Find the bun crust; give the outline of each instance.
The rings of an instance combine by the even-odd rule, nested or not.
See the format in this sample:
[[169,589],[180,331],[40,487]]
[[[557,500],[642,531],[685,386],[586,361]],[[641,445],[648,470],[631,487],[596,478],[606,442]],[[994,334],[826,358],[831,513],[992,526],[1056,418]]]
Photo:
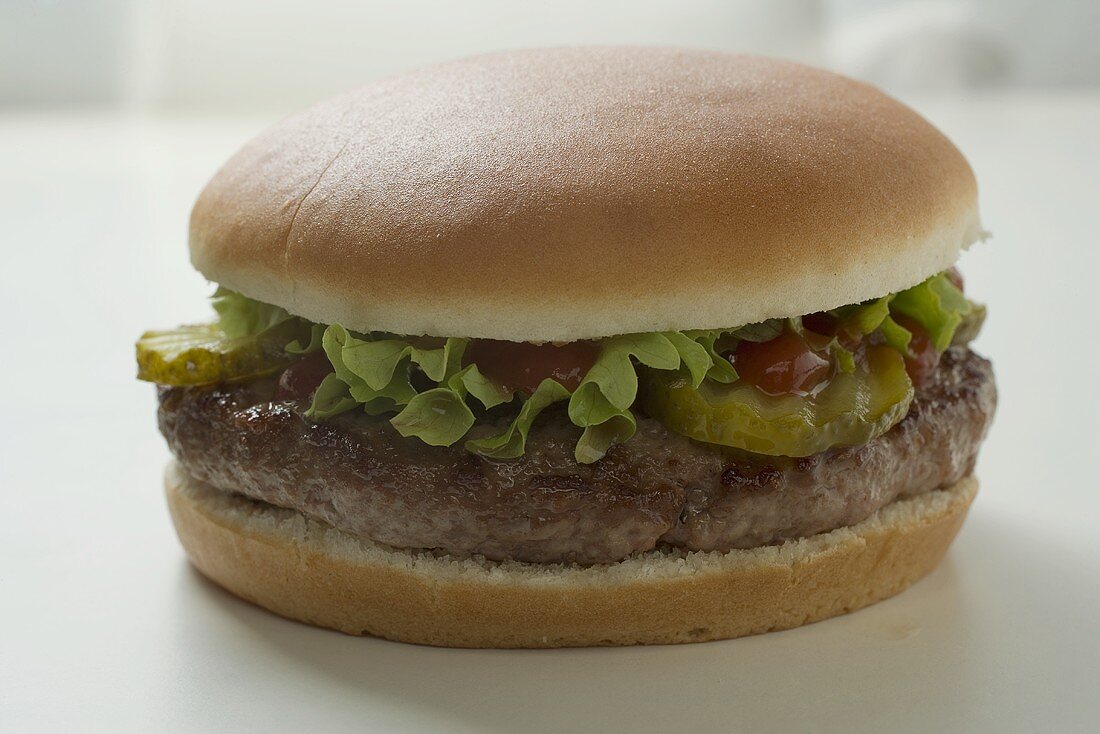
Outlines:
[[193,564],[206,576],[233,593],[285,617],[354,634],[369,634],[405,642],[454,647],[550,647],[680,643],[722,639],[794,627],[852,611],[901,592],[936,566],[959,529],[977,489],[977,480],[968,477],[947,489],[892,503],[859,524],[782,545],[718,553],[652,551],[615,564],[588,567],[456,559],[391,548],[360,540],[293,512],[224,493],[187,477],[174,463],[166,473],[167,499],[178,534]]
[[726,327],[831,308],[905,288],[946,267],[980,235],[974,176],[958,149],[915,112],[868,85],[798,64],[756,57],[663,48],[596,47],[498,53],[431,67],[365,87],[292,116],[251,141],[220,170],[201,193],[192,213],[190,242],[193,265],[213,281],[321,323],[340,323],[353,330],[535,341],[566,341],[631,332]]

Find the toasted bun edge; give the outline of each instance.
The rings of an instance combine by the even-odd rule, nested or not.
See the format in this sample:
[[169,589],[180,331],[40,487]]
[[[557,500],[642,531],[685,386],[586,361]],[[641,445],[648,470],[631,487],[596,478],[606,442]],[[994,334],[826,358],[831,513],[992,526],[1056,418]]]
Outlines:
[[982,237],[975,176],[957,147],[919,114],[870,85],[793,62],[688,49],[590,47],[513,51],[458,60],[383,80],[316,105],[264,132],[228,161],[203,190],[191,214],[191,262],[210,280],[319,323],[339,323],[352,330],[532,341],[568,341],[637,332],[735,327],[774,317],[792,317],[862,301],[906,288],[953,264],[963,249]]
[[390,548],[351,536],[297,513],[223,492],[188,477],[174,462],[167,468],[165,484],[170,513],[183,546],[197,570],[230,592],[282,616],[354,635],[370,635],[426,645],[477,648],[523,648],[682,643],[722,639],[795,627],[849,612],[899,593],[935,568],[960,528],[979,484],[970,476],[949,487],[892,503],[858,524],[781,545],[725,552],[649,551],[614,564],[587,567],[453,558],[422,552]]

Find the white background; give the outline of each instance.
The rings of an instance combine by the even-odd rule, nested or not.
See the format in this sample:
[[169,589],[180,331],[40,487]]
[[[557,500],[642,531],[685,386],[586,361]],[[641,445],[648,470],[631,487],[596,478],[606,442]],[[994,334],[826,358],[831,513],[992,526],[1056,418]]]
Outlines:
[[627,730],[632,731],[937,731],[1089,731],[1100,717],[1100,510],[1097,274],[1096,217],[1100,96],[928,100],[919,106],[966,150],[979,175],[985,221],[994,238],[963,257],[969,291],[990,305],[990,318],[976,348],[994,358],[1002,401],[978,469],[984,485],[963,532],[941,568],[901,597],[842,619],[757,638],[675,648],[534,652],[446,651],[340,636],[271,617],[215,589],[190,570],[172,534],[160,490],[160,471],[168,455],[154,426],[153,387],[134,381],[131,342],[142,330],[207,316],[209,286],[188,267],[184,235],[189,204],[211,170],[262,122],[26,115],[0,118],[0,203],[4,231],[2,272],[4,421],[0,425],[0,731],[222,730],[497,731]]
[[[449,651],[347,637],[274,618],[217,590],[190,569],[172,534],[159,479],[167,453],[155,428],[153,388],[133,380],[132,342],[141,331],[207,317],[210,288],[186,263],[187,214],[195,195],[222,159],[291,104],[266,96],[249,114],[212,100],[176,104],[187,85],[154,83],[162,102],[82,110],[16,106],[0,111],[0,379],[5,395],[0,447],[0,731],[686,731],[1095,731],[1100,717],[1100,375],[1097,220],[1100,197],[1100,95],[1071,80],[979,85],[965,63],[928,74],[940,92],[920,93],[895,78],[897,88],[966,152],[979,176],[984,223],[994,237],[963,257],[969,293],[990,306],[990,318],[976,348],[994,359],[1002,401],[978,468],[984,487],[958,540],[940,569],[898,598],[846,617],[762,637],[681,647],[555,651]],[[248,60],[221,59],[231,88],[260,67]],[[987,88],[979,93],[946,92],[952,77]],[[308,95],[308,76],[292,85],[292,97]],[[19,88],[42,91],[41,78]]]
[[408,67],[491,49],[585,43],[673,44],[782,56],[832,68],[879,84],[891,91],[1085,86],[1100,84],[1100,4],[1094,0],[658,0],[558,0],[534,3],[511,0],[309,0],[26,0],[0,1],[0,105],[110,105],[136,109],[183,110],[270,110],[285,113],[318,99]]

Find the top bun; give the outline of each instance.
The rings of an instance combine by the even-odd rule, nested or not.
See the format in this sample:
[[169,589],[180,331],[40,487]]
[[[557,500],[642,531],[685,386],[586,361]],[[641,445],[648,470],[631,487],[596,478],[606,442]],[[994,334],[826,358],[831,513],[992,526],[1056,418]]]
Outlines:
[[950,141],[912,110],[868,85],[793,62],[693,50],[611,47],[532,50],[475,57],[390,78],[315,106],[274,126],[241,149],[206,185],[191,214],[190,245],[193,265],[213,281],[317,322],[341,324],[352,330],[532,341],[566,341],[635,332],[729,327],[838,307],[908,287],[949,266],[980,234],[974,177],[966,161]]

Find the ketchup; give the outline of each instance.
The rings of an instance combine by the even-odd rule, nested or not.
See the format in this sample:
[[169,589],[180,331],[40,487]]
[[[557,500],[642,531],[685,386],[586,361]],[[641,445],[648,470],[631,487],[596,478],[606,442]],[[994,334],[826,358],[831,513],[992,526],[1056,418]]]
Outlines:
[[919,387],[924,384],[937,367],[941,355],[936,350],[927,331],[916,320],[904,315],[893,315],[894,320],[912,334],[907,353],[904,357],[906,370],[915,386]]
[[476,364],[481,373],[505,386],[509,390],[517,390],[531,394],[545,378],[552,378],[571,391],[575,390],[596,359],[599,351],[597,345],[590,341],[578,341],[559,345],[526,343],[484,339],[476,339],[466,348],[463,361],[464,365]]
[[740,378],[771,396],[790,395],[808,395],[831,375],[832,367],[831,362],[803,336],[786,327],[780,335],[767,342],[740,341],[732,352],[726,355],[737,371]]
[[334,369],[323,351],[317,351],[293,363],[284,370],[280,376],[277,383],[274,396],[276,401],[306,399],[310,398],[322,381]]

